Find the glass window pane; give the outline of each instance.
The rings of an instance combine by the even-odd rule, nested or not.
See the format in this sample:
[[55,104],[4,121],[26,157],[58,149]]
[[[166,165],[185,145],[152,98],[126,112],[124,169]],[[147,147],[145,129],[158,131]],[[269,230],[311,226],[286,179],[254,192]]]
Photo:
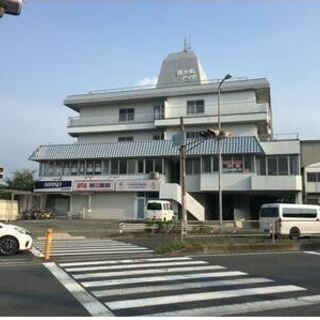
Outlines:
[[222,160],[223,166],[223,172],[232,172],[233,170],[232,156],[223,156]]
[[275,156],[272,156],[268,157],[268,174],[271,175],[278,175],[277,162],[277,157]]
[[71,175],[77,175],[78,171],[78,164],[77,162],[73,162],[71,165]]
[[196,109],[197,113],[204,113],[204,100],[197,100],[196,103]]
[[101,161],[96,161],[95,164],[95,174],[97,175],[101,175],[102,171],[102,165]]
[[253,172],[253,157],[251,156],[244,156],[244,172]]
[[118,160],[114,159],[112,159],[111,162],[111,174],[118,174]]
[[80,162],[79,165],[79,173],[82,175],[86,174],[85,173],[85,162]]
[[109,172],[109,160],[104,160],[104,164],[103,171],[104,174],[109,174],[110,170]]
[[122,174],[127,174],[127,161],[126,159],[122,159],[120,160],[119,161],[119,173]]
[[197,159],[193,159],[193,173],[196,174],[200,174],[200,158],[195,158]]
[[258,175],[266,175],[266,158],[264,157],[257,157],[257,171]]
[[146,159],[146,173],[149,173],[154,171],[153,166],[153,159]]
[[218,172],[219,170],[219,160],[218,156],[214,156],[213,159],[213,172]]
[[137,161],[138,173],[144,173],[144,160],[142,159],[138,159]]
[[307,173],[307,181],[310,182],[317,182],[317,178],[316,173]]
[[135,159],[128,159],[128,174],[134,174],[135,172]]
[[243,172],[243,161],[242,156],[233,156],[233,172]]
[[162,173],[162,158],[157,158],[153,159],[155,160],[155,172],[156,172]]
[[297,155],[290,155],[290,174],[293,175],[299,175],[299,163],[298,159],[299,160]]
[[279,175],[288,175],[288,157],[286,156],[279,156],[278,159]]
[[203,173],[211,173],[212,171],[212,164],[211,157],[203,157],[202,160],[202,169]]

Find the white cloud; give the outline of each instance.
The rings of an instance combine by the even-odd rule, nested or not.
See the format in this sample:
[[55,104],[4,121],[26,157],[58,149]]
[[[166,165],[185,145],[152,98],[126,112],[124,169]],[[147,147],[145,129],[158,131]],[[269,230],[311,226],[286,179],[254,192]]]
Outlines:
[[145,78],[142,80],[138,82],[138,86],[153,86],[157,84],[158,80],[158,78],[156,77],[153,77],[149,78]]

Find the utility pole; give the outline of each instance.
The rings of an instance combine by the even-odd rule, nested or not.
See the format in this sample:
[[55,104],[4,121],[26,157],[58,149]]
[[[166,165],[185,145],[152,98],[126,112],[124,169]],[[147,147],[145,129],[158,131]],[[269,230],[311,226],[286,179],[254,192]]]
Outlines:
[[182,210],[181,223],[181,242],[183,242],[184,238],[184,237],[187,233],[187,220],[186,199],[186,187],[185,183],[186,177],[186,154],[185,137],[185,133],[184,126],[183,117],[180,117],[180,128],[181,134],[183,138],[183,142],[179,149],[180,151],[180,175],[181,197],[181,206]]

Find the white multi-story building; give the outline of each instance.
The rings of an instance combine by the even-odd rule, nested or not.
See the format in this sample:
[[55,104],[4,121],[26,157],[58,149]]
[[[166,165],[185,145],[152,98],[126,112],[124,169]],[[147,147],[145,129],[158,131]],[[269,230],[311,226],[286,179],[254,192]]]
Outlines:
[[[209,82],[194,52],[185,51],[168,55],[162,65],[157,85],[151,88],[135,88],[104,91],[68,96],[63,103],[79,114],[69,119],[68,134],[77,138],[77,143],[62,145],[41,145],[35,151],[29,159],[40,162],[39,177],[34,191],[42,193],[42,206],[50,207],[56,211],[86,218],[125,219],[143,219],[145,202],[151,198],[164,198],[180,202],[179,169],[179,151],[172,139],[180,132],[180,119],[183,118],[187,142],[187,207],[189,215],[197,219],[218,219],[218,171],[217,142],[213,139],[201,140],[198,133],[209,128],[217,127],[218,115],[218,105],[217,96],[219,80]],[[265,202],[284,201],[301,202],[302,180],[300,173],[300,140],[273,140],[272,119],[269,82],[265,79],[248,79],[242,78],[225,81],[221,89],[221,127],[232,131],[232,137],[222,140],[222,179],[224,219],[257,219],[259,206]]]

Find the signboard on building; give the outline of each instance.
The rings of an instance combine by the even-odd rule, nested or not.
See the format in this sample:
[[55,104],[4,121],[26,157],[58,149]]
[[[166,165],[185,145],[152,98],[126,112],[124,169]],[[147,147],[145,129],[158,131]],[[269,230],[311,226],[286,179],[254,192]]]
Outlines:
[[72,183],[71,181],[36,181],[35,184],[34,191],[37,192],[56,192],[67,191],[71,191]]
[[141,192],[148,191],[159,191],[159,181],[155,180],[125,180],[121,181],[117,181],[116,184],[116,191],[143,191]]
[[82,180],[80,181],[74,181],[73,184],[73,191],[77,191],[81,192],[86,191],[93,191],[97,192],[108,191],[114,191],[114,181],[106,180],[96,180],[94,181]]

